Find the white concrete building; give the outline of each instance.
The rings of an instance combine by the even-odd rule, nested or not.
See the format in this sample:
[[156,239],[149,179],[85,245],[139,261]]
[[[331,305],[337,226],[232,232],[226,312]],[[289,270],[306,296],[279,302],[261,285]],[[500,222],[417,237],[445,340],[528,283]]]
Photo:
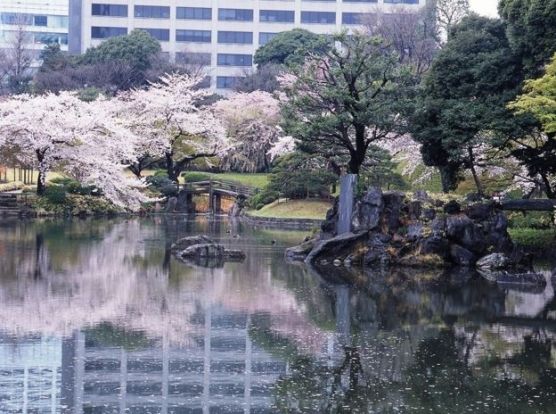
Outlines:
[[342,26],[352,27],[357,24],[361,15],[371,13],[393,13],[400,7],[418,10],[427,0],[197,0],[193,1],[171,0],[70,0],[70,30],[69,49],[71,53],[83,53],[87,48],[97,45],[106,38],[125,34],[136,28],[147,30],[161,42],[163,50],[173,59],[184,62],[201,63],[207,67],[207,73],[211,78],[211,86],[220,91],[231,88],[238,77],[253,69],[253,55],[257,48],[267,42],[277,33],[299,27],[321,34],[331,33],[341,30]]
[[13,48],[14,39],[19,31],[25,32],[25,48],[35,51],[37,55],[43,49],[45,45],[52,43],[60,43],[62,50],[67,50],[68,40],[68,0],[0,0],[0,49],[8,49]]

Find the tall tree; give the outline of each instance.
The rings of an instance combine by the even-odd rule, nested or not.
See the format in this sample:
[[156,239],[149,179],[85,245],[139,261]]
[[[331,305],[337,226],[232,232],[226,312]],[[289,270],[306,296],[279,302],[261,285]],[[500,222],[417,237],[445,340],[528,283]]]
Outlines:
[[145,166],[145,160],[160,158],[164,161],[169,178],[177,183],[182,171],[198,158],[207,160],[220,154],[229,148],[227,139],[223,127],[213,114],[212,109],[204,105],[204,100],[212,93],[208,90],[196,87],[202,82],[202,77],[176,74],[162,76],[158,82],[153,83],[146,89],[137,89],[119,96],[121,103],[119,115],[123,122],[139,136],[144,138],[139,143],[138,152],[142,152],[137,162],[131,166],[131,170],[139,177]]
[[29,72],[33,59],[30,48],[31,40],[30,35],[26,28],[26,23],[23,16],[18,16],[16,22],[16,27],[14,31],[6,32],[7,42],[7,46],[0,51],[0,81],[6,83],[12,93],[20,93],[25,92],[32,77]]
[[439,34],[441,38],[448,39],[451,35],[451,29],[465,17],[469,15],[470,9],[469,0],[434,0],[433,5],[434,9],[436,12],[437,26],[440,32]]
[[296,64],[302,64],[308,53],[324,51],[329,47],[329,40],[323,35],[316,34],[304,29],[295,28],[289,31],[279,33],[268,42],[257,50],[254,57],[254,63],[260,66],[271,64],[283,64],[287,65]]
[[58,94],[49,93],[44,95],[32,96],[24,94],[13,97],[0,103],[0,148],[15,148],[16,157],[21,164],[34,166],[39,173],[37,184],[37,194],[44,194],[47,173],[55,168],[84,183],[101,188],[105,196],[117,205],[137,210],[146,199],[138,189],[142,183],[129,177],[124,173],[125,165],[122,161],[135,159],[135,136],[111,115],[111,101],[100,98],[90,103],[80,100],[75,93],[63,92]]
[[412,123],[413,135],[422,145],[422,151],[425,163],[439,168],[443,176],[443,190],[448,191],[455,187],[462,170],[467,169],[472,172],[479,194],[483,191],[476,168],[482,163],[478,155],[484,152],[484,148],[498,139],[502,141],[514,136],[521,136],[523,132],[521,120],[517,118],[506,108],[506,104],[515,97],[522,79],[520,63],[513,54],[506,37],[504,24],[499,20],[485,18],[474,15],[466,18],[459,24],[452,28],[452,36],[437,57],[425,79],[423,91]]
[[509,107],[519,114],[526,113],[531,114],[539,122],[542,134],[532,138],[520,140],[519,147],[514,150],[514,154],[528,169],[530,176],[539,177],[549,198],[556,198],[556,53],[551,62],[546,68],[545,74],[538,79],[526,81],[523,93]]
[[556,2],[552,0],[499,0],[499,14],[507,24],[507,33],[516,54],[520,56],[527,72],[527,77],[538,77],[542,72],[544,67],[556,51]]
[[279,102],[269,92],[255,91],[250,93],[238,93],[227,99],[218,101],[214,106],[215,114],[225,126],[228,135],[236,144],[234,151],[224,154],[221,160],[221,167],[225,170],[256,173],[269,171],[271,162],[271,151],[283,136],[283,132],[279,125],[281,120]]
[[347,166],[348,173],[358,174],[367,156],[367,151],[372,143],[404,131],[406,125],[403,115],[408,108],[413,84],[413,79],[408,68],[401,66],[396,55],[385,51],[383,39],[370,37],[361,33],[348,34],[344,33],[332,37],[336,46],[319,54],[313,53],[308,56],[304,65],[298,66],[282,78],[282,84],[287,98],[283,105],[284,126],[287,133],[297,139],[302,150],[329,158],[342,155],[348,159]]
[[437,26],[434,9],[428,5],[418,11],[408,8],[397,8],[395,13],[383,14],[379,19],[377,14],[369,14],[361,19],[369,35],[382,37],[386,41],[386,45],[398,54],[400,63],[410,65],[417,75],[421,75],[428,70],[438,49]]

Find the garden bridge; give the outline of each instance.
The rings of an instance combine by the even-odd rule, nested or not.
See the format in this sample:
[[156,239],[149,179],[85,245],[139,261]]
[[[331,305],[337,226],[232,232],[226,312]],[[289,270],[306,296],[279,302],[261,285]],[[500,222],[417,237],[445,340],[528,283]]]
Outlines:
[[180,188],[180,194],[178,197],[180,205],[191,206],[193,195],[207,195],[209,200],[209,211],[215,213],[219,213],[222,211],[221,206],[222,197],[230,197],[235,199],[239,197],[243,197],[247,198],[253,195],[255,191],[254,188],[238,184],[236,182],[218,179],[219,180],[211,180],[184,183]]

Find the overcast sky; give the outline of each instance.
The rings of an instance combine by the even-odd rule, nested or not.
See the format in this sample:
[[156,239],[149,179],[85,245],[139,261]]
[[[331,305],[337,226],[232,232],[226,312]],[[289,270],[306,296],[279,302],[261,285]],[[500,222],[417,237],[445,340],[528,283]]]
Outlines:
[[491,17],[498,17],[497,8],[498,0],[470,0],[470,4],[472,9],[479,14]]

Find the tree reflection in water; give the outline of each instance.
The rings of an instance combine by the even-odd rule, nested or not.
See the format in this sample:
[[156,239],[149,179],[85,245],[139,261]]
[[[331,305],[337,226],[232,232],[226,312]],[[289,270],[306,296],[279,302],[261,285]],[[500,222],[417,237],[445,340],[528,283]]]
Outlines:
[[[178,218],[80,221],[43,221],[3,224],[0,233],[0,370],[7,379],[27,372],[31,381],[52,381],[40,389],[53,389],[52,408],[68,401],[69,412],[78,407],[94,412],[178,412],[182,410],[305,413],[475,412],[510,413],[556,412],[556,363],[555,358],[556,306],[551,282],[543,292],[503,289],[467,272],[429,273],[385,272],[359,272],[334,268],[315,269],[284,262],[283,248],[300,240],[305,234],[256,229],[225,221],[189,221]],[[231,247],[247,251],[247,261],[218,268],[204,268],[180,263],[170,255],[170,246],[179,236],[206,232]],[[35,394],[1,386],[0,394],[11,390],[7,401],[0,398],[0,412],[17,412],[24,395],[30,402]],[[37,363],[37,346],[45,356]],[[44,396],[35,398],[34,407],[39,407]]]

